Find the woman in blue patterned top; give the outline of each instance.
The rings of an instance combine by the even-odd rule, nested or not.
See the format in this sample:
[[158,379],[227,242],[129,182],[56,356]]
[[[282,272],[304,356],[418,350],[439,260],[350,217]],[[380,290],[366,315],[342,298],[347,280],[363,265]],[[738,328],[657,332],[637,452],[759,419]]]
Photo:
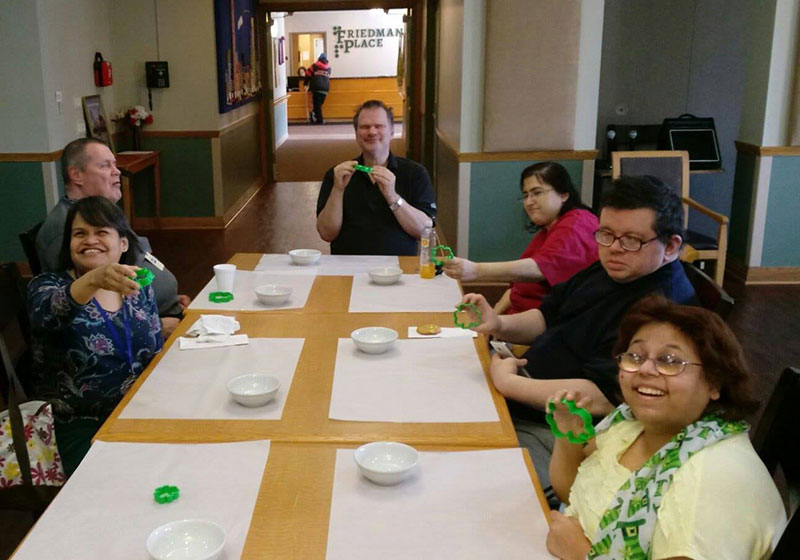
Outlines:
[[31,321],[33,327],[34,391],[37,397],[51,402],[55,413],[56,439],[67,475],[71,474],[88,450],[92,437],[163,344],[159,318],[153,290],[150,286],[142,287],[132,279],[140,267],[132,266],[137,240],[120,209],[105,198],[94,196],[76,201],[67,215],[60,259],[60,273],[43,273],[32,280],[28,292]]

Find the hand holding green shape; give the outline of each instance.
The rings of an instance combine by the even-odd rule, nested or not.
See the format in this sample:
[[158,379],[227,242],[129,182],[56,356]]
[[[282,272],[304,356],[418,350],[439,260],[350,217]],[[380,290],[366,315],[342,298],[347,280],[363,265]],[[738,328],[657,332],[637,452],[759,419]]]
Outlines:
[[146,268],[141,268],[136,271],[136,277],[133,279],[142,287],[149,285],[153,282],[154,278],[154,273],[150,270]]
[[[438,267],[442,266],[445,260],[454,259],[454,254],[452,250],[449,246],[443,245],[438,245],[433,248],[431,255],[431,261]],[[443,254],[441,259],[437,257],[440,250]]]
[[553,401],[548,401],[547,408],[546,420],[556,438],[562,438],[566,437],[571,443],[580,444],[584,443],[593,437],[595,433],[592,422],[592,417],[588,410],[578,407],[574,400],[564,398],[559,401],[566,405],[570,414],[576,415],[583,420],[583,431],[577,435],[570,429],[566,433],[562,432],[554,418],[553,414],[556,410],[557,404]]
[[[466,329],[479,326],[481,322],[481,312],[475,304],[471,303],[462,303],[457,304],[455,311],[453,312],[454,324],[462,329]],[[467,321],[460,321],[460,315],[467,317]],[[476,317],[474,321],[472,317]]]
[[361,171],[368,174],[372,172],[373,168],[371,167],[359,164],[354,165],[354,167],[355,171]]

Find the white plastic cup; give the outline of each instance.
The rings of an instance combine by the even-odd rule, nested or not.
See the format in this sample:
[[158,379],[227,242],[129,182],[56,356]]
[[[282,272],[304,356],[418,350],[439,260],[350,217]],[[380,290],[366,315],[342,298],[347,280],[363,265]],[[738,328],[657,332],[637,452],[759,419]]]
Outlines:
[[213,267],[218,290],[219,291],[233,293],[234,280],[236,269],[236,265],[230,264],[218,264]]

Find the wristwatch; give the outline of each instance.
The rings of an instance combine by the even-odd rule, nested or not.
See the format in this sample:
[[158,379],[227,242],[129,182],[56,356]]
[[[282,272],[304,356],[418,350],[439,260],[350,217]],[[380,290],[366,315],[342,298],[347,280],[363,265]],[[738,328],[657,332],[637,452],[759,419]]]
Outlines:
[[398,199],[393,203],[389,206],[391,211],[395,212],[396,211],[404,204],[404,200],[402,197],[398,197]]

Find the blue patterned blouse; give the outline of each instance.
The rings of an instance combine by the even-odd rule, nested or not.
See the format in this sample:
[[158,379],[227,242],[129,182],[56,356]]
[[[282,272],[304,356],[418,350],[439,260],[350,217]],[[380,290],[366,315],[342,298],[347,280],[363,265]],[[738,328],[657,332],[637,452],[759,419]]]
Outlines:
[[[114,312],[105,312],[116,332],[111,333],[94,299],[85,305],[78,304],[72,297],[69,288],[74,279],[67,273],[42,273],[31,281],[28,291],[29,306],[33,335],[32,347],[34,364],[33,383],[35,397],[51,402],[56,418],[62,422],[83,418],[104,420],[108,416],[163,344],[160,321],[153,291],[149,286],[140,289],[138,293],[123,298],[123,307]],[[133,372],[130,367],[127,350],[124,317],[127,313],[132,344]]]

